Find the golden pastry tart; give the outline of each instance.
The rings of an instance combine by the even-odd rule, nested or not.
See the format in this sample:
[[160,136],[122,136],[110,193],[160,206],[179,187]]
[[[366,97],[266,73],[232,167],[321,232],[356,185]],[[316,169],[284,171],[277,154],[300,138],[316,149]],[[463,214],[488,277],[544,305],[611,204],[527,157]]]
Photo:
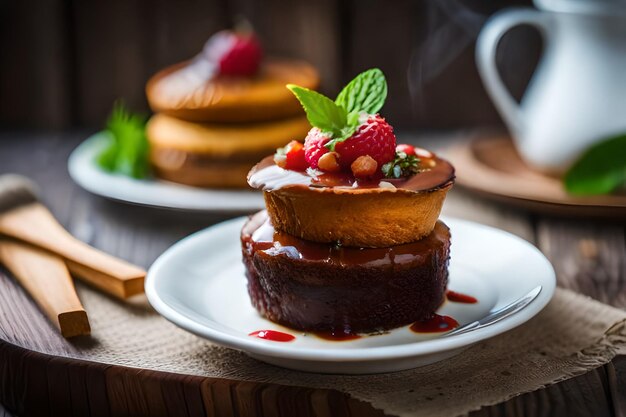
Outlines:
[[275,164],[272,157],[268,157],[255,166],[248,175],[248,183],[254,188],[264,190],[265,201],[268,215],[276,229],[305,240],[324,243],[334,243],[354,247],[384,247],[414,242],[430,234],[435,226],[447,194],[454,182],[454,168],[446,161],[432,154],[432,158],[422,160],[430,165],[429,169],[405,179],[379,181],[362,185],[343,176],[321,173],[317,176],[281,168]]

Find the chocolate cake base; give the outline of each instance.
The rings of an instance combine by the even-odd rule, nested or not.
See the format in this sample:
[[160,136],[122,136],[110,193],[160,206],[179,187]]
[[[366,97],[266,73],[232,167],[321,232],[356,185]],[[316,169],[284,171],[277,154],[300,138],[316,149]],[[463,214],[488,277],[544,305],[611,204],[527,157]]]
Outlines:
[[251,302],[261,315],[275,322],[295,329],[314,332],[348,333],[370,333],[391,329],[429,318],[443,302],[447,285],[450,241],[449,228],[439,220],[432,233],[417,242],[384,248],[351,248],[307,241],[274,230],[264,210],[250,218],[243,228],[241,236],[243,257]]

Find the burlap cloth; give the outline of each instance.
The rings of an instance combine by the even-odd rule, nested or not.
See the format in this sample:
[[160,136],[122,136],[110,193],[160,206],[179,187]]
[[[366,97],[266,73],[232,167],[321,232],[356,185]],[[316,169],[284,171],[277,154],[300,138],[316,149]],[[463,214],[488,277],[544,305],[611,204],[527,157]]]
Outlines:
[[393,373],[361,376],[325,375],[291,371],[259,362],[240,352],[219,347],[176,327],[156,314],[143,302],[130,306],[81,287],[80,294],[90,316],[95,342],[76,344],[77,355],[96,361],[171,372],[249,381],[266,382],[308,387],[337,389],[367,402],[389,414],[404,416],[456,416],[577,375],[608,362],[621,350],[626,353],[626,312],[563,289],[558,289],[551,303],[535,318],[518,328],[478,344],[450,359],[417,369]]

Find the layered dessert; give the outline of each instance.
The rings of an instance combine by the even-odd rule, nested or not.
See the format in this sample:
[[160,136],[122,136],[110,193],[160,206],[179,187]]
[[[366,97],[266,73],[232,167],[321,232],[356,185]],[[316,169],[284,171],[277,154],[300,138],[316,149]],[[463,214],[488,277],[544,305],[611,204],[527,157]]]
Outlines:
[[444,300],[447,284],[450,247],[450,230],[438,219],[446,194],[454,182],[454,169],[447,161],[428,151],[405,144],[397,144],[393,129],[378,113],[385,100],[387,89],[382,71],[374,69],[362,73],[346,86],[334,101],[306,88],[293,85],[287,86],[300,101],[312,126],[303,143],[293,141],[256,165],[248,174],[248,183],[254,188],[263,190],[267,209],[251,217],[243,227],[241,235],[243,257],[251,302],[261,315],[273,321],[298,330],[345,335],[379,332],[431,318]]
[[198,55],[192,59],[164,69],[150,79],[145,87],[148,101],[155,115],[148,123],[146,133],[150,146],[150,162],[155,176],[171,181],[199,187],[246,187],[246,174],[260,157],[287,143],[291,138],[304,136],[309,129],[309,125],[296,98],[283,86],[287,83],[298,83],[309,88],[317,88],[319,81],[317,70],[304,61],[264,58],[260,44],[254,33],[249,31],[221,31],[212,36]]

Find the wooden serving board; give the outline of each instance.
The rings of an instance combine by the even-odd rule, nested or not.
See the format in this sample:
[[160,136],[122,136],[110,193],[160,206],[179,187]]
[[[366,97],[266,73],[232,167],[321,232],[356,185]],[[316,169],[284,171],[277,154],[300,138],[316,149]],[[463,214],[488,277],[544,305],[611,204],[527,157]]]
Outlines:
[[306,388],[268,383],[245,382],[221,378],[211,378],[136,368],[81,359],[76,347],[99,342],[88,337],[82,337],[66,340],[60,335],[17,283],[4,271],[0,269],[0,387],[0,403],[11,409],[18,416],[167,416],[176,417],[217,416],[296,416],[307,410],[311,415],[382,416],[382,412],[339,391]]
[[580,197],[571,196],[565,191],[560,178],[549,176],[531,169],[521,160],[510,138],[506,136],[496,136],[492,137],[480,137],[468,142],[458,143],[447,150],[446,155],[456,168],[456,184],[486,197],[526,209],[554,215],[581,216],[589,216],[613,219],[626,219],[626,195],[615,195]]
[[[383,416],[382,412],[337,390],[310,388],[172,373],[165,365],[153,370],[125,366],[120,362],[98,363],[76,355],[77,346],[98,342],[92,339],[67,340],[62,338],[19,285],[0,266],[0,416],[173,416]],[[84,131],[73,134],[50,135],[0,134],[0,173],[13,172],[28,175],[40,185],[43,200],[57,217],[74,235],[106,251],[146,267],[171,244],[190,233],[225,219],[217,215],[186,214],[121,205],[92,196],[72,184],[63,165],[71,150],[86,136]],[[624,228],[615,225],[589,224],[528,216],[471,198],[453,190],[446,204],[447,213],[496,226],[517,234],[536,244],[554,262],[560,284],[617,306],[626,306],[626,280],[624,276]],[[623,390],[626,379],[626,362],[618,357],[614,362],[563,382],[472,413],[471,417],[492,416],[533,417],[543,415],[576,417],[623,415],[626,395]],[[601,249],[593,263],[576,255],[577,241],[586,238],[587,247],[596,244]],[[128,314],[144,314],[141,309],[128,306]]]

